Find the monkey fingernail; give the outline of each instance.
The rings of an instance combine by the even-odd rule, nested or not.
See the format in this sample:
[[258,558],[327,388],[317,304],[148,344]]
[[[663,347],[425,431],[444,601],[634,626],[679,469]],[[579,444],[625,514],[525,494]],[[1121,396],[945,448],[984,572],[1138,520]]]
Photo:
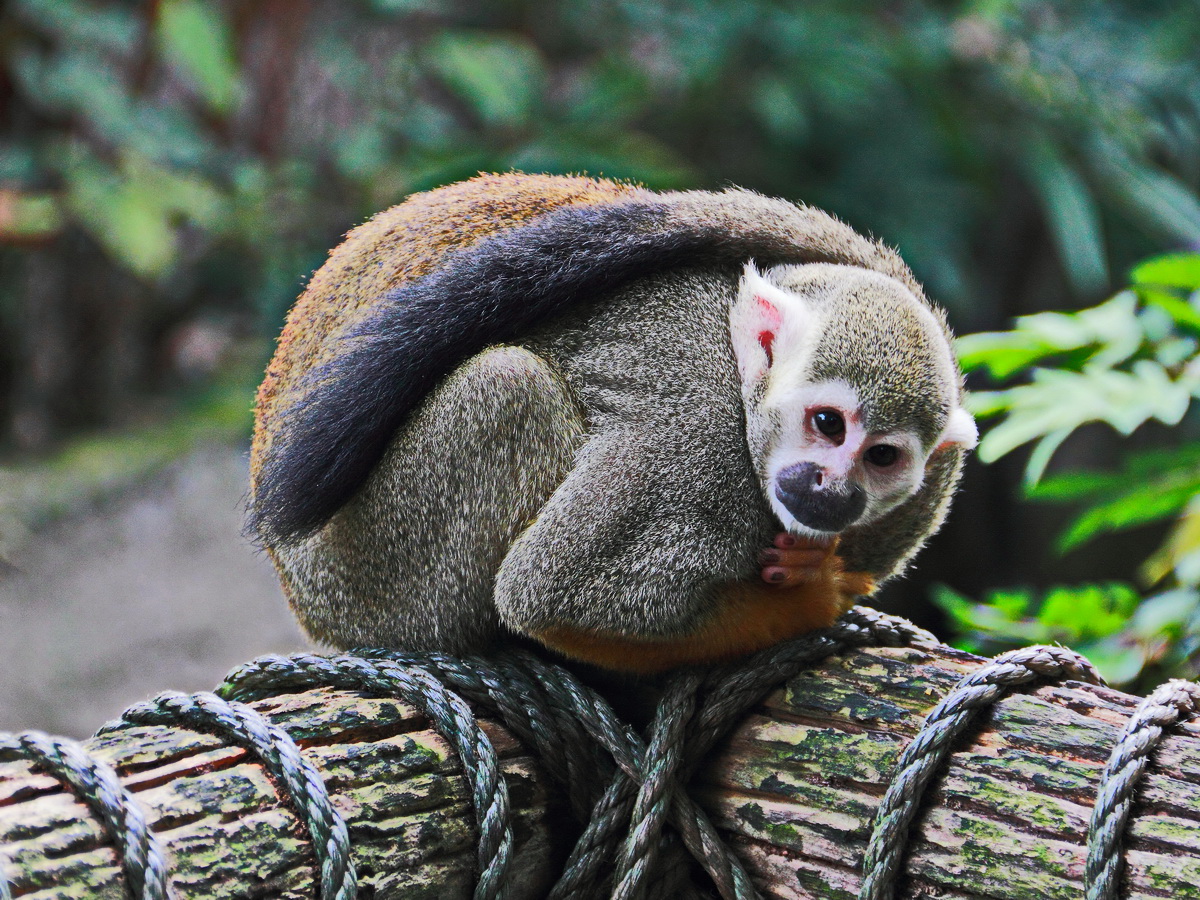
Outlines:
[[782,549],[789,549],[795,547],[797,542],[795,537],[789,534],[785,533],[778,535],[774,542],[776,546]]
[[782,557],[778,550],[771,549],[767,549],[760,552],[759,559],[763,564],[769,564],[778,563]]
[[764,575],[767,581],[774,583],[780,583],[784,581],[786,577],[786,573],[781,569],[768,569],[764,571]]

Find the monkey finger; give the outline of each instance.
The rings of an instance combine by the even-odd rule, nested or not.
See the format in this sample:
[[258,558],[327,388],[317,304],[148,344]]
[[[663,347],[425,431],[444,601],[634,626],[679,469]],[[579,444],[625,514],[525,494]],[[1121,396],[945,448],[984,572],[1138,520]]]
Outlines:
[[828,551],[833,549],[836,538],[811,538],[803,535],[780,532],[772,542],[772,546],[781,550],[819,550]]
[[760,553],[760,561],[765,565],[776,565],[784,568],[817,569],[821,567],[829,556],[827,549],[804,549],[782,550],[770,548]]
[[787,568],[780,566],[767,566],[762,569],[761,575],[764,581],[772,585],[783,587],[792,587],[812,580],[819,570],[803,568]]
[[773,547],[782,550],[805,549],[828,551],[833,547],[833,540],[794,535],[787,532],[781,532],[773,539]]

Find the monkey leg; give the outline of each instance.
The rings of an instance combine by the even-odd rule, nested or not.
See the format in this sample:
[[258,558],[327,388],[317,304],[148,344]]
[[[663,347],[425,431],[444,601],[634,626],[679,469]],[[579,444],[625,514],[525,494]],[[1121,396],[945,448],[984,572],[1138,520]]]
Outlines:
[[317,535],[294,547],[274,551],[292,605],[307,630],[317,639],[339,646],[381,646],[462,653],[481,650],[500,633],[492,593],[494,577],[509,547],[572,468],[573,455],[583,440],[583,418],[568,387],[554,368],[542,358],[520,347],[493,347],[471,358],[435,389],[394,438],[386,454],[361,491]]

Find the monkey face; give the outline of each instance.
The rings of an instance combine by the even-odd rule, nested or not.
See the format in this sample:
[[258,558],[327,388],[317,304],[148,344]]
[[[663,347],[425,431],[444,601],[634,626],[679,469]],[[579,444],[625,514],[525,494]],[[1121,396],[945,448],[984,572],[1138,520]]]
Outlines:
[[791,531],[812,536],[831,535],[874,520],[914,493],[920,487],[927,458],[917,434],[909,431],[880,432],[869,428],[866,412],[856,390],[843,380],[796,385],[790,390],[773,396],[768,411],[773,426],[759,472],[767,498],[779,519]]
[[773,508],[787,529],[802,533],[837,533],[855,525],[870,523],[916,492],[920,486],[928,457],[915,431],[878,431],[868,427],[868,416],[855,389],[841,380],[803,385],[782,398],[772,417],[776,424],[761,473]]
[[886,277],[848,266],[817,265],[778,267],[765,278],[748,265],[730,319],[731,339],[742,385],[749,447],[767,501],[783,525],[791,532],[821,539],[876,520],[920,489],[929,457],[948,446],[974,446],[975,423],[959,404],[958,372],[946,337],[933,314],[902,285]]

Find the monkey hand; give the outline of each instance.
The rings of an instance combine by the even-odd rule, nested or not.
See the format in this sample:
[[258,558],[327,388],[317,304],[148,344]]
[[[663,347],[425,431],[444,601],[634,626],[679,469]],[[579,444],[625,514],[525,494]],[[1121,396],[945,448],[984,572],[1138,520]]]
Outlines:
[[797,587],[802,584],[814,584],[830,580],[844,594],[857,596],[869,593],[874,589],[874,580],[866,573],[846,573],[836,552],[839,540],[823,541],[782,532],[775,536],[773,545],[760,553],[759,560],[762,565],[761,576],[764,582],[782,589]]
[[774,537],[773,545],[760,553],[759,560],[763,567],[761,572],[762,578],[767,583],[784,588],[818,580],[825,576],[838,540],[820,541],[812,538],[796,536],[783,531]]

